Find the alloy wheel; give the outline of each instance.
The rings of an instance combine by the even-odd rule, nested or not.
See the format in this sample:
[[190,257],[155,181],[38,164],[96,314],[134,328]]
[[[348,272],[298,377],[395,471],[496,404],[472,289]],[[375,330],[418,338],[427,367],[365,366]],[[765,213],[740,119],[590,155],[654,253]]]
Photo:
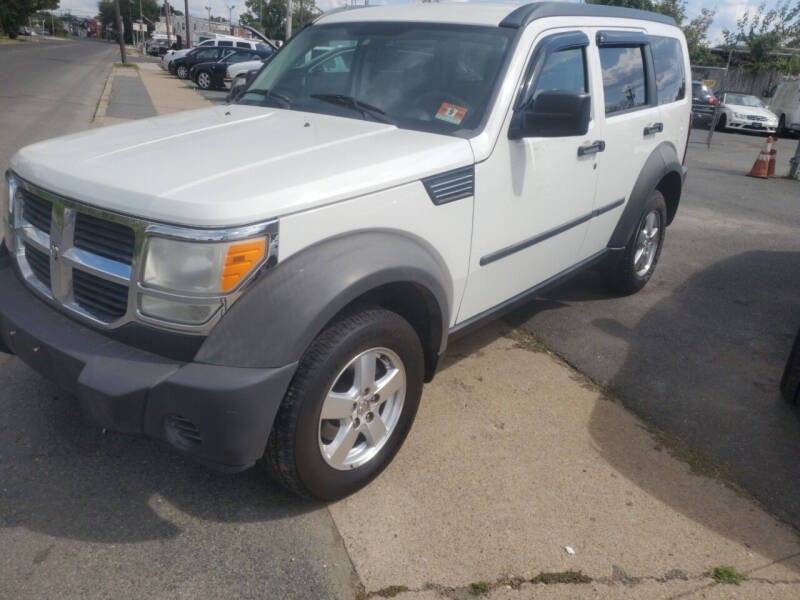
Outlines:
[[323,458],[328,465],[337,470],[351,470],[364,465],[374,458],[390,438],[400,419],[406,394],[406,371],[401,359],[396,353],[387,348],[378,347],[367,350],[354,357],[339,374],[324,399],[319,421],[318,436],[319,448]]
[[209,74],[205,72],[201,72],[198,76],[198,84],[200,88],[206,90],[210,88],[210,78]]
[[659,248],[661,237],[661,213],[657,210],[651,210],[644,219],[641,227],[637,236],[636,247],[634,254],[634,268],[638,277],[645,277],[653,267]]

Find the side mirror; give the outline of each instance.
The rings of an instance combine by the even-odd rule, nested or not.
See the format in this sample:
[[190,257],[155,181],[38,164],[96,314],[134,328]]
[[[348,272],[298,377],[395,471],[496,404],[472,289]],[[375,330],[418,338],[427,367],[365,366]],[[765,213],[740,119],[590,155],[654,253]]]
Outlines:
[[514,112],[508,134],[509,139],[519,139],[529,137],[558,137],[581,136],[587,134],[591,113],[591,95],[582,92],[542,91],[533,100]]

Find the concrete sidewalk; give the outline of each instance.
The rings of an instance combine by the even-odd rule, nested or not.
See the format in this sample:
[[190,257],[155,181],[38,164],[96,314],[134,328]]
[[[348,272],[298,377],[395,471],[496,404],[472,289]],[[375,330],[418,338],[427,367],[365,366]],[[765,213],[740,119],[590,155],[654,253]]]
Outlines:
[[[494,325],[452,346],[445,364],[434,383],[426,387],[418,418],[404,447],[384,474],[365,490],[329,508],[364,587],[362,597],[394,595],[411,600],[470,597],[486,592],[492,598],[644,598],[691,597],[800,598],[800,541],[793,530],[773,519],[720,475],[710,463],[673,440],[648,427],[577,372],[543,349],[531,335]],[[731,566],[749,579],[739,585],[718,584],[708,573],[720,566]],[[571,583],[530,583],[535,578],[548,581],[565,579]]]
[[124,67],[117,65],[113,66],[97,108],[93,122],[96,127],[126,122],[131,120],[186,110],[211,107],[213,104],[172,75],[161,69],[158,64],[150,62],[140,62]]

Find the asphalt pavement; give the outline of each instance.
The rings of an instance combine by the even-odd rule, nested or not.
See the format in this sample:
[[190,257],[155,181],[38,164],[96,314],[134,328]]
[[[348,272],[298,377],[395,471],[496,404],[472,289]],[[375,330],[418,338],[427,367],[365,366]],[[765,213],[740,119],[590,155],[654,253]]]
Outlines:
[[[0,356],[0,598],[271,598],[334,599],[352,597],[356,579],[346,550],[325,506],[297,500],[266,480],[258,469],[240,475],[220,475],[207,470],[155,442],[104,432],[83,423],[77,404],[14,357]],[[37,44],[0,44],[0,165],[6,165],[14,151],[29,143],[88,128],[117,52],[115,45],[93,41],[43,41]]]
[[[800,497],[796,489],[800,476],[800,413],[781,399],[778,386],[800,319],[800,182],[783,179],[762,180],[746,177],[765,138],[746,134],[715,133],[711,151],[704,146],[705,132],[695,131],[688,150],[689,172],[677,217],[666,233],[666,240],[656,272],[642,292],[622,299],[607,293],[600,270],[586,272],[511,315],[512,322],[522,324],[567,361],[618,396],[630,410],[710,456],[775,515],[800,527]],[[777,142],[779,173],[785,173],[798,140],[792,139]]]

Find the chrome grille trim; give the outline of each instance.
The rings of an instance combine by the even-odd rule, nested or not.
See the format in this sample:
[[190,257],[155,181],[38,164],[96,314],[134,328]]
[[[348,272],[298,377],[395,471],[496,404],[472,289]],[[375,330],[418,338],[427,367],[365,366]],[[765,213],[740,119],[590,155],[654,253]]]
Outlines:
[[[44,231],[25,218],[24,198],[14,201],[8,234],[7,246],[14,256],[20,273],[27,285],[44,300],[102,329],[114,329],[131,322],[140,322],[155,327],[191,334],[206,335],[263,269],[275,264],[278,259],[278,220],[272,220],[250,225],[225,229],[186,228],[149,221],[96,208],[42,189],[9,171],[6,177],[14,177],[24,197],[32,195],[51,205],[50,233]],[[269,252],[265,264],[253,273],[232,292],[217,296],[200,298],[146,287],[140,283],[147,241],[150,236],[159,236],[188,241],[228,241],[268,235]],[[106,222],[126,227],[133,231],[133,248],[130,265],[76,245],[75,227],[78,215],[87,215]],[[127,287],[127,303],[125,313],[105,320],[80,304],[75,295],[73,272],[81,272],[115,285]],[[181,301],[222,305],[205,324],[189,325],[169,322],[144,315],[139,311],[139,297],[143,294]],[[47,255],[50,263],[50,286],[43,284],[25,257],[26,244]]]

